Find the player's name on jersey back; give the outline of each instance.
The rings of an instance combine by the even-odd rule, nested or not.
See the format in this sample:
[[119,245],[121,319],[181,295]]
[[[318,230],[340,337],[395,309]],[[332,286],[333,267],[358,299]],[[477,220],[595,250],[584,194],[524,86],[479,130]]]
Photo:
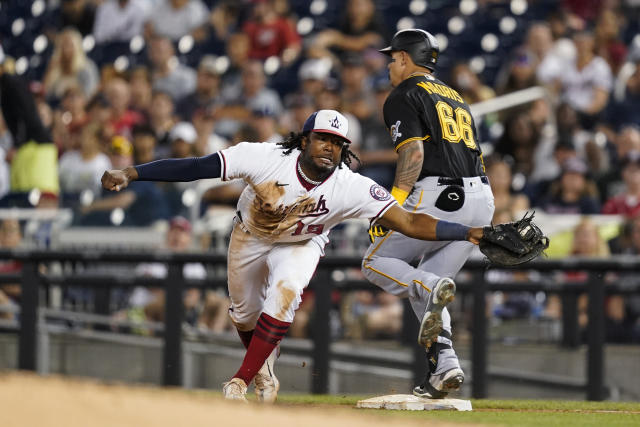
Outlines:
[[420,82],[416,84],[431,94],[435,93],[444,97],[449,98],[456,101],[460,103],[464,102],[462,98],[457,91],[446,86],[431,82]]

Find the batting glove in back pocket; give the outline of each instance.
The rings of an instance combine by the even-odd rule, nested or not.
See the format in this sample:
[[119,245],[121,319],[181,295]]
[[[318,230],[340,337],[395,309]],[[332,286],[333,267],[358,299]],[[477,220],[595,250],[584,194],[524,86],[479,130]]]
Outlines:
[[451,212],[459,210],[464,204],[465,199],[465,195],[464,188],[460,186],[456,185],[450,185],[445,188],[440,194],[435,203],[435,206],[439,209],[447,212]]

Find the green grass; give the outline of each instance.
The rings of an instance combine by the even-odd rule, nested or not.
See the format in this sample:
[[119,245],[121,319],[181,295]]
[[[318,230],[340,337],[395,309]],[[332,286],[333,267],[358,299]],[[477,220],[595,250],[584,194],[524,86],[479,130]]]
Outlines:
[[[603,427],[626,426],[640,426],[640,403],[622,402],[601,402],[522,400],[472,400],[473,412],[443,411],[414,411],[356,410],[387,417],[407,417],[412,419],[448,421],[449,422],[512,426],[594,426]],[[284,394],[278,396],[278,406],[339,406],[355,408],[357,401],[371,396],[354,396],[300,395]]]

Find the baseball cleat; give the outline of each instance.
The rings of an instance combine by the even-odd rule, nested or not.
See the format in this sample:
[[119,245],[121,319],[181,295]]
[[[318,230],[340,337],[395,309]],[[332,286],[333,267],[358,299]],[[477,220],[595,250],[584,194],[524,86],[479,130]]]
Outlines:
[[274,373],[274,366],[278,351],[277,347],[265,361],[263,365],[254,378],[256,395],[259,402],[268,403],[274,403],[276,400],[280,385],[278,380]]
[[413,389],[413,393],[415,396],[433,399],[438,399],[445,398],[448,394],[450,392],[459,390],[464,381],[464,372],[459,368],[454,368],[440,374],[430,374],[422,385],[418,386]]
[[430,294],[424,316],[422,319],[418,336],[418,344],[428,350],[436,340],[443,328],[442,317],[442,309],[454,300],[455,296],[456,287],[453,280],[445,277],[440,279]]
[[223,388],[222,390],[224,398],[228,400],[237,400],[245,402],[248,402],[246,398],[247,385],[242,379],[238,378],[233,378],[228,382],[223,383]]

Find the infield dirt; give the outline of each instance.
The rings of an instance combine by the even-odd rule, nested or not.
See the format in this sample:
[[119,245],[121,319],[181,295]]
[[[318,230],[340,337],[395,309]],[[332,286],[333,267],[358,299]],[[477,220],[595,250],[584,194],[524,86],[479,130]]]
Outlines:
[[[255,403],[248,404],[224,401],[221,397],[205,393],[190,393],[180,389],[166,389],[136,386],[104,384],[96,381],[53,377],[44,377],[21,373],[7,373],[0,376],[0,400],[2,407],[0,414],[0,425],[7,427],[37,426],[42,427],[138,427],[147,426],[160,427],[239,426],[316,427],[339,426],[360,427],[413,426],[424,425],[424,421],[390,417],[378,417],[373,413],[355,413],[347,408],[313,408],[278,406],[262,406]],[[429,420],[429,426],[451,426],[460,424],[445,423]]]

